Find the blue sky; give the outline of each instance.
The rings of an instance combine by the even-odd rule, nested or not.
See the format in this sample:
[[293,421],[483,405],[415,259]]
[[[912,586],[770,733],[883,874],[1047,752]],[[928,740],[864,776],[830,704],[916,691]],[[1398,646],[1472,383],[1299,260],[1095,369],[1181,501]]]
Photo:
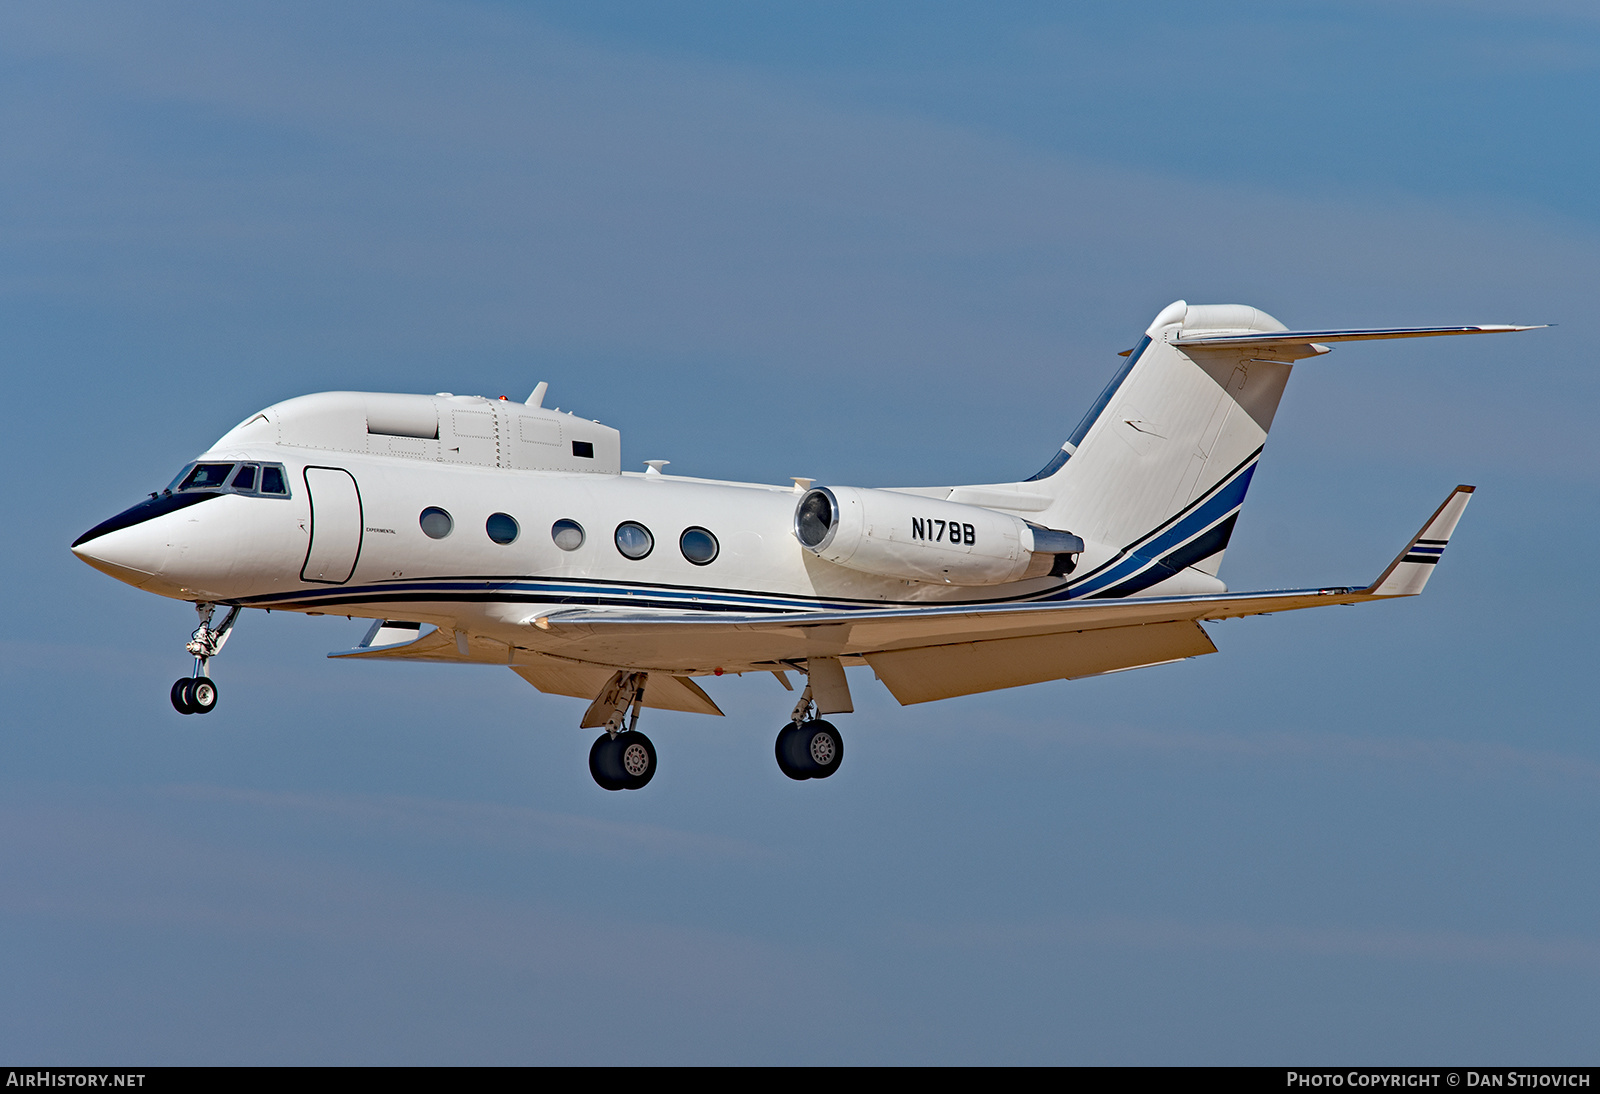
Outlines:
[[[1588,342],[1600,269],[1600,19],[1587,4],[1037,4],[10,4],[0,15],[0,344],[12,405],[0,435],[11,533],[0,656],[0,1050],[49,1062],[1571,1062],[1591,1059],[1600,1000],[1596,705],[1592,688],[1597,389]],[[315,389],[527,393],[619,427],[627,464],[663,457],[683,474],[886,486],[1012,479],[1043,464],[1156,310],[1176,299],[1257,304],[1290,325],[1557,322],[1517,337],[1343,347],[1296,370],[1221,576],[1237,589],[1368,580],[1456,482],[1480,486],[1449,557],[1420,601],[1216,624],[1218,655],[1159,669],[903,708],[862,678],[843,771],[827,783],[789,784],[771,761],[771,739],[792,701],[768,677],[715,681],[726,720],[651,712],[662,772],[644,794],[604,794],[588,779],[578,701],[541,696],[503,670],[335,664],[320,656],[360,638],[360,622],[253,615],[218,662],[219,712],[183,720],[166,703],[193,613],[110,581],[69,556],[71,538],[139,497],[259,406]]]

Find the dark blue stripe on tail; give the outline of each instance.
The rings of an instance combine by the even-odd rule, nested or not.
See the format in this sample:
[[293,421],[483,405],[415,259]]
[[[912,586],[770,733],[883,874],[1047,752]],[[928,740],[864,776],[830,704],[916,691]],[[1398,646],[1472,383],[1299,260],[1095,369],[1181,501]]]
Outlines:
[[1084,439],[1098,418],[1103,412],[1151,342],[1151,338],[1147,334],[1140,341],[1074,430],[1067,443],[1042,469],[1024,481],[1038,481],[1052,476],[1062,468],[1070,457],[1069,447],[1074,450]]

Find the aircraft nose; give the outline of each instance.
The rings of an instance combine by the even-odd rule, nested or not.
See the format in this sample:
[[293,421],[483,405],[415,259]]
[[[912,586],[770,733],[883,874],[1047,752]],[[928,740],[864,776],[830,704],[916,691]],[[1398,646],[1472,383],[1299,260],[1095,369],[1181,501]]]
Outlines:
[[72,546],[71,551],[87,564],[115,578],[137,587],[145,584],[161,572],[168,550],[167,537],[147,524],[141,524],[104,533],[91,539],[81,539]]
[[168,493],[143,501],[87,531],[71,545],[72,552],[88,564],[118,579],[142,587],[164,570],[170,548],[170,515],[219,495],[208,493],[174,494]]

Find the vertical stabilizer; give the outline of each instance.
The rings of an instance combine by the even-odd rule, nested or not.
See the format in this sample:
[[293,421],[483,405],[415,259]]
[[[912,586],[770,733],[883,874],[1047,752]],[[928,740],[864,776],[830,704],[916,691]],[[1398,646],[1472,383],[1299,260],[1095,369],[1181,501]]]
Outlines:
[[[1295,359],[1321,352],[1320,346],[1175,346],[1182,336],[1283,332],[1284,325],[1260,310],[1242,305],[1192,305],[1179,301],[1163,309],[1054,460],[1027,486],[1053,499],[1043,524],[1067,528],[1112,550],[1132,552],[1162,564],[1142,579],[1145,586],[1190,567],[1214,578]],[[1135,590],[1123,584],[1100,594],[1124,595]]]

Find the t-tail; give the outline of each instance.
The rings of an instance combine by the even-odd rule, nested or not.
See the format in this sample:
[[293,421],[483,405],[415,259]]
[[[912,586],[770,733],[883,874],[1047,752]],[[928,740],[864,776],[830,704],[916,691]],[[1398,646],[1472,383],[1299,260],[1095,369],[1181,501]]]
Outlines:
[[1222,591],[1216,575],[1295,361],[1328,353],[1331,342],[1518,331],[1531,327],[1500,325],[1290,331],[1274,317],[1245,305],[1192,305],[1179,301],[1163,308],[1056,456],[1031,480],[996,488],[956,488],[951,500],[966,491],[981,495],[1008,488],[1050,498],[1048,506],[1029,518],[1047,527],[1068,529],[1104,549],[1088,570],[1072,575],[1071,597],[1122,597],[1162,585],[1161,592]]

